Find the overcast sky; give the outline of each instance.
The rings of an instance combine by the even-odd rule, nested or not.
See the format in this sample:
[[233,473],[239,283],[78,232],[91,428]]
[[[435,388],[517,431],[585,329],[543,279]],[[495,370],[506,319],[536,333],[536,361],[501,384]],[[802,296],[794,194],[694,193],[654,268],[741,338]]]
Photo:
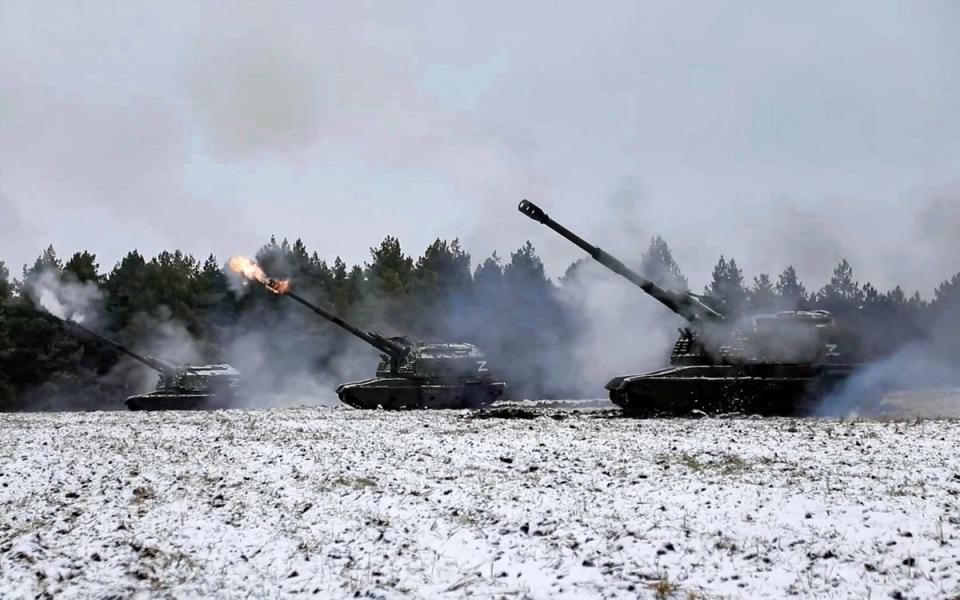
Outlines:
[[62,255],[89,248],[106,269],[133,247],[149,255],[177,247],[201,256],[254,252],[271,234],[302,239],[322,256],[360,262],[383,236],[394,233],[415,256],[434,238],[460,237],[477,261],[496,249],[504,256],[530,238],[556,277],[580,252],[515,211],[518,200],[529,197],[573,229],[628,260],[637,258],[655,232],[665,236],[695,287],[702,286],[720,253],[735,257],[750,275],[794,264],[813,288],[842,257],[850,258],[859,279],[925,291],[960,269],[960,16],[958,2],[544,2],[333,2],[109,3],[0,0],[0,253],[15,273],[51,242]]

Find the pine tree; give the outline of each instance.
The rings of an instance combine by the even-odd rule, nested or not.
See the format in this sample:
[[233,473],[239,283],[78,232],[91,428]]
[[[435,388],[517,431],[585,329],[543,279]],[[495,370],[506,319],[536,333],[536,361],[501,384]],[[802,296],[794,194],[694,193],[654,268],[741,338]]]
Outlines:
[[908,302],[908,307],[914,310],[921,310],[925,308],[927,304],[922,298],[919,293],[919,291],[915,291],[915,293],[911,297]]
[[742,272],[737,265],[734,259],[727,260],[722,255],[713,271],[712,280],[705,290],[705,295],[719,304],[722,312],[733,315],[740,314],[746,306],[747,292],[744,285]]
[[563,286],[571,285],[579,279],[583,274],[588,265],[593,260],[589,258],[580,258],[571,263],[559,280],[560,285]]
[[[566,356],[570,348],[562,342],[570,340],[570,322],[554,286],[546,275],[544,266],[530,241],[511,254],[510,261],[503,270],[503,291],[493,299],[492,305],[497,312],[490,317],[490,324],[479,332],[481,345],[500,361],[506,375],[515,385],[515,391],[523,397],[542,397],[550,392],[552,371],[572,357]],[[542,356],[551,356],[550,360],[542,360]]]
[[527,241],[525,245],[511,254],[511,259],[504,269],[504,279],[507,284],[518,287],[529,286],[545,287],[550,285],[549,279],[546,277],[544,267],[531,242]]
[[210,335],[219,335],[219,329],[235,322],[237,307],[226,276],[222,267],[215,256],[211,253],[204,262],[199,273],[197,305],[199,312],[198,316],[205,324]]
[[0,302],[0,412],[12,409],[12,404],[15,394],[15,390],[9,379],[8,372],[10,358],[13,350],[7,323],[6,308],[2,302]]
[[96,255],[85,251],[74,253],[64,266],[63,271],[64,275],[72,278],[82,283],[90,282],[96,284],[102,283],[103,278],[99,272],[99,265],[96,261]]
[[429,337],[435,337],[450,327],[450,322],[462,317],[465,303],[471,295],[472,281],[470,269],[470,256],[461,249],[458,239],[449,242],[437,238],[416,262],[413,285],[414,321],[417,333]]
[[864,306],[877,308],[884,304],[884,298],[876,287],[869,282],[868,282],[863,285],[861,290]]
[[302,240],[297,238],[290,249],[290,276],[295,281],[299,280],[309,284],[315,284],[314,278],[316,277],[315,266]]
[[907,305],[907,298],[901,287],[898,284],[894,289],[886,293],[884,297],[886,305],[893,311],[898,313],[902,312]]
[[661,286],[680,291],[685,291],[689,289],[687,279],[682,273],[672,254],[667,242],[657,235],[651,239],[649,247],[642,257],[641,262],[641,272],[644,277]]
[[960,272],[951,278],[941,283],[934,291],[934,304],[940,305],[960,303]]
[[9,278],[9,271],[3,261],[0,261],[0,306],[8,300],[9,300],[12,294],[12,287]]
[[768,274],[762,273],[754,278],[752,287],[749,292],[749,303],[753,311],[758,312],[770,311],[776,307],[778,298],[775,288]]
[[491,257],[487,258],[483,263],[477,266],[474,275],[474,280],[476,287],[482,294],[498,292],[503,284],[503,271],[500,258],[495,251]]
[[51,272],[59,277],[63,269],[63,265],[62,261],[58,256],[52,244],[50,244],[35,261],[31,267],[23,266],[22,275],[22,279],[15,283],[15,291],[21,293],[25,290],[30,289],[31,286],[40,275],[45,272]]
[[400,312],[404,306],[405,298],[393,297],[385,300],[382,294],[376,291],[367,276],[367,271],[359,265],[354,265],[348,272],[344,271],[344,278],[340,289],[342,308],[338,307],[341,313],[369,328],[383,325],[382,315],[385,311],[388,323],[401,323],[403,316]]
[[356,303],[351,312],[356,320],[378,329],[387,327],[396,332],[408,333],[415,328],[417,308],[416,303],[411,300],[413,290],[414,264],[412,258],[404,254],[399,239],[388,235],[379,246],[370,249],[371,259],[362,270],[356,267],[352,269],[348,278],[350,294],[362,300]]
[[332,301],[334,294],[334,287],[333,283],[334,279],[333,271],[325,261],[321,259],[315,251],[311,256],[310,260],[312,277],[316,284],[322,291],[323,295],[328,301]]
[[12,354],[12,343],[9,336],[9,330],[7,320],[7,302],[11,296],[12,290],[8,281],[9,273],[4,262],[0,260],[0,412],[8,410],[11,406],[15,391],[8,377],[9,361]]
[[218,293],[226,290],[227,286],[227,279],[215,255],[210,254],[204,262],[201,268],[200,277],[201,289],[205,292],[213,292]]
[[267,274],[268,276],[279,279],[290,278],[294,275],[295,266],[290,244],[285,238],[278,244],[275,236],[271,235],[269,242],[265,245],[261,247],[255,255],[255,260]]
[[398,239],[388,235],[378,247],[370,249],[372,260],[367,266],[366,273],[367,279],[376,291],[386,299],[392,298],[401,299],[407,295],[414,271],[414,264],[412,259],[403,253]]
[[143,256],[138,251],[134,250],[126,255],[112,270],[106,279],[104,286],[107,292],[107,304],[109,312],[124,326],[131,322],[134,314],[150,310],[157,305],[157,301],[153,291],[148,285],[149,275],[147,264]]
[[368,282],[363,268],[358,265],[354,265],[351,269],[349,273],[346,277],[346,299],[349,306],[354,306],[361,303],[367,294]]
[[799,309],[805,307],[807,300],[807,293],[805,288],[801,282],[793,266],[789,266],[778,276],[778,281],[775,287],[781,306],[786,309]]
[[455,291],[466,291],[472,281],[470,271],[470,256],[462,250],[457,239],[449,243],[443,240],[437,239],[426,250],[423,256],[416,262],[415,275],[421,291],[428,294],[447,293]]
[[32,275],[37,274],[46,270],[51,270],[60,273],[64,267],[62,261],[58,256],[52,244],[49,245],[35,261],[33,266],[29,269],[25,266],[23,270],[23,280],[30,279]]
[[[941,326],[941,330],[952,331],[949,337],[956,337],[956,331],[960,330],[960,272],[951,278],[941,283],[934,292],[934,298],[930,305],[931,314]],[[919,297],[910,301],[914,305],[919,304]]]
[[[36,389],[45,385],[51,393],[68,392],[72,390],[60,390],[59,386],[70,383],[70,375],[76,373],[79,362],[83,355],[83,348],[73,336],[65,332],[60,321],[46,313],[40,312],[27,303],[17,303],[0,308],[3,334],[9,341],[5,349],[0,352],[0,370],[6,383],[0,387],[12,387],[16,396],[16,390]],[[6,395],[7,404],[0,406],[5,409],[17,409],[17,405],[11,405],[11,394],[0,390],[0,395]]]
[[160,306],[167,307],[173,317],[189,323],[194,321],[193,308],[197,306],[201,292],[199,263],[193,256],[177,250],[173,252],[163,251],[146,264],[147,284],[157,305],[148,310],[155,313]]
[[348,280],[348,271],[345,262],[337,255],[330,273],[331,277],[330,290],[330,301],[341,315],[348,315],[350,307],[354,299],[352,295]]
[[854,279],[852,268],[845,258],[835,267],[830,282],[818,293],[818,299],[826,306],[835,310],[849,310],[857,307],[863,302],[863,292],[858,282]]

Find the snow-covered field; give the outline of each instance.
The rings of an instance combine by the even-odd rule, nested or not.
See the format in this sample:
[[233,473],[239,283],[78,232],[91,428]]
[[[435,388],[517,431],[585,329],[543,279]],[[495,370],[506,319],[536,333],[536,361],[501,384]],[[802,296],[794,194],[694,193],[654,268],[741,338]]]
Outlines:
[[603,409],[536,408],[529,419],[479,418],[464,412],[364,412],[337,408],[189,413],[0,414],[0,597],[255,596],[297,595],[397,597],[785,597],[958,597],[960,588],[960,460],[956,420],[849,421],[772,419],[629,420]]

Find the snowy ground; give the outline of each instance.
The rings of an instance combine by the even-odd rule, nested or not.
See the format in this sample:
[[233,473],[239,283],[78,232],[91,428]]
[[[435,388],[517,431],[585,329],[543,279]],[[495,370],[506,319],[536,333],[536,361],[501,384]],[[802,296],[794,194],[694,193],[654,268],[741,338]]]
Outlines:
[[296,595],[400,597],[784,597],[957,597],[960,593],[960,475],[956,420],[629,420],[603,409],[535,409],[531,419],[475,418],[464,412],[383,413],[336,409],[310,409],[197,413],[0,414],[0,597],[255,596]]

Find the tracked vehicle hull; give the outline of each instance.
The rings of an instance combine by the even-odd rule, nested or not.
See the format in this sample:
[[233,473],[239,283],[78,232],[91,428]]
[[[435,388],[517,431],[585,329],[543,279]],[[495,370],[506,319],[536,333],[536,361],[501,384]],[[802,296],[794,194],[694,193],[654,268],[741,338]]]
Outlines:
[[189,394],[181,393],[154,392],[128,397],[126,403],[129,410],[133,411],[214,410],[228,408],[230,404],[230,396],[222,394],[198,393]]
[[812,414],[820,401],[853,372],[855,366],[842,364],[817,365],[801,364],[750,364],[746,365],[712,365],[678,366],[640,375],[616,377],[606,385],[611,401],[632,416],[687,416],[703,413],[710,415],[733,413],[756,414],[766,416],[800,416]]
[[360,409],[374,409],[381,408],[387,410],[427,409],[462,409],[481,408],[490,405],[502,395],[506,387],[505,382],[435,382],[401,378],[379,377],[361,381],[342,384],[336,390],[341,401],[350,406]]

